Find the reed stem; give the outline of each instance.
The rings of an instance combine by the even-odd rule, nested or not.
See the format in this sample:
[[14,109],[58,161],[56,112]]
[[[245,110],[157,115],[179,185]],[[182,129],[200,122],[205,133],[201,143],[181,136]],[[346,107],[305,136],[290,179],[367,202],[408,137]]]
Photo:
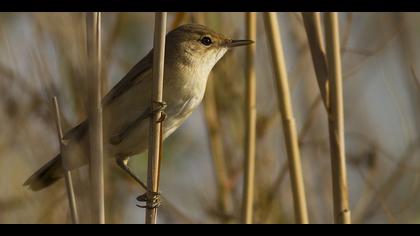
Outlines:
[[103,158],[103,133],[102,106],[101,102],[102,96],[101,92],[102,88],[101,75],[101,12],[93,12],[86,15],[87,45],[87,53],[89,64],[88,86],[89,100],[88,112],[89,122],[90,152],[91,152],[90,161],[91,194],[92,216],[93,222],[99,224],[105,224],[104,193],[104,181]]
[[[245,66],[246,70],[246,88],[245,115],[246,119],[245,150],[245,167],[243,197],[242,222],[246,224],[251,224],[253,221],[253,212],[254,190],[255,162],[256,146],[256,85],[255,62],[256,47],[255,43],[246,47],[246,62]],[[246,39],[256,41],[256,12],[247,12],[245,17],[246,25]]]
[[57,135],[60,145],[60,151],[63,165],[65,182],[66,188],[67,198],[68,198],[71,216],[72,222],[74,224],[79,224],[79,219],[76,200],[74,192],[73,184],[70,170],[66,167],[64,159],[65,159],[64,152],[64,146],[62,126],[61,122],[60,109],[57,101],[57,97],[53,96],[53,104],[55,115],[56,127],[57,131]]
[[275,73],[275,80],[277,92],[279,109],[281,113],[288,160],[293,197],[296,222],[305,224],[308,223],[308,217],[306,200],[304,186],[304,182],[301,164],[295,120],[293,114],[287,75],[281,39],[280,30],[277,18],[277,14],[273,12],[263,13],[268,42],[272,53],[273,68]]
[[[166,26],[167,12],[157,12],[155,15],[154,48],[153,61],[153,83],[151,103],[153,110],[158,109],[158,103],[161,103],[163,99],[163,82],[164,64],[165,44]],[[162,121],[161,123],[162,112],[159,111],[154,114],[150,120],[148,158],[148,176],[147,183],[148,187],[147,194],[151,198],[153,193],[158,193],[159,187],[160,164],[162,152]],[[146,208],[146,224],[156,224],[157,220],[157,208]]]
[[335,223],[347,224],[351,223],[348,195],[348,188],[346,168],[344,129],[343,91],[342,84],[342,78],[341,61],[339,35],[338,14],[335,12],[330,12],[325,14],[325,24],[326,45],[327,61],[329,70],[330,92],[330,108],[328,113],[330,141],[331,162],[332,170],[333,195],[334,207],[334,219]]
[[328,110],[329,104],[328,93],[329,95],[328,86],[328,72],[326,59],[325,54],[325,50],[323,34],[321,24],[321,18],[319,12],[302,12],[302,15],[306,33],[308,39],[312,60],[317,80],[319,86],[320,92],[322,98],[326,109]]

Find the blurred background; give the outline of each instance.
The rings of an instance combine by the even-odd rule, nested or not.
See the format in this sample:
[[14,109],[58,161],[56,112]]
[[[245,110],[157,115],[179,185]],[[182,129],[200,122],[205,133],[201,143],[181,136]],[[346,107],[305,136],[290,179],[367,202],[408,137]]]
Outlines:
[[[340,13],[340,30],[344,85],[345,132],[350,201],[353,223],[420,223],[420,139],[420,70],[417,66],[420,56],[420,31],[418,25],[420,13]],[[43,191],[33,192],[21,185],[30,175],[59,151],[51,97],[57,96],[63,113],[64,129],[68,130],[86,117],[86,55],[85,16],[81,13],[0,13],[0,223],[67,223],[71,222],[63,179]],[[210,78],[204,103],[181,128],[165,141],[161,177],[161,191],[167,200],[159,211],[158,223],[240,223],[244,151],[244,62],[244,49],[239,48],[229,52],[215,67]],[[310,223],[333,223],[330,155],[327,116],[321,101],[302,19],[300,13],[279,13],[279,18],[301,151]],[[276,98],[273,74],[262,17],[258,14],[257,35],[257,138],[255,210],[254,223],[294,223],[294,215],[283,133]],[[104,94],[153,47],[154,13],[102,13],[103,88]],[[136,197],[144,191],[115,165],[114,161],[106,160],[106,223],[144,223],[144,209],[136,207]],[[233,38],[244,39],[245,13],[168,13],[168,30],[190,21],[201,21],[211,28]],[[88,167],[72,171],[82,222],[89,222],[87,215],[86,187]],[[130,160],[130,166],[142,179],[146,180],[147,154],[142,154]]]

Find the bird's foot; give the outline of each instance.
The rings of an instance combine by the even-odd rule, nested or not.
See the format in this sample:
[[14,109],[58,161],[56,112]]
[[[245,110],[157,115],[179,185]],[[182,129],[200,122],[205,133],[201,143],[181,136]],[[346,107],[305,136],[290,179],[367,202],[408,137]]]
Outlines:
[[159,208],[161,205],[161,194],[158,192],[147,192],[137,197],[137,200],[140,202],[144,202],[145,204],[146,205],[141,205],[137,204],[138,207],[143,208],[150,209]]
[[167,103],[164,101],[159,102],[157,101],[153,101],[153,108],[151,112],[151,115],[153,115],[157,113],[157,112],[161,112],[161,115],[158,121],[156,122],[160,123],[164,121],[166,119],[167,115],[165,112],[166,106],[167,108]]

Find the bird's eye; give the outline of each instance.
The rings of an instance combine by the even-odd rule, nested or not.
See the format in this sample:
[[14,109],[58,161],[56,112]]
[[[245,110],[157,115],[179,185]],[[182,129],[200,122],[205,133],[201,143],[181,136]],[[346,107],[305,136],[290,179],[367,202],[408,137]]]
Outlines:
[[206,46],[208,46],[212,44],[212,42],[211,38],[206,36],[207,37],[203,37],[201,40],[201,43],[205,45]]

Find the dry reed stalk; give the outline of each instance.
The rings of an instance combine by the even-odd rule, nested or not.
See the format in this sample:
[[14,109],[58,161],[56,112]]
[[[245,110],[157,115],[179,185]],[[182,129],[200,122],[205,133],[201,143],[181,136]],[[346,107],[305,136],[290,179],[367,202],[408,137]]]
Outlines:
[[[246,50],[246,62],[245,66],[246,70],[246,101],[245,114],[246,118],[245,150],[245,157],[244,168],[245,172],[244,177],[243,202],[242,215],[242,222],[250,225],[253,221],[254,182],[255,170],[256,139],[256,85],[255,62],[256,46],[255,43],[248,46]],[[256,12],[247,12],[245,17],[246,19],[246,39],[256,41]]]
[[[308,117],[304,123],[302,128],[299,133],[299,146],[300,148],[313,122],[318,109],[319,102],[323,101],[326,108],[327,106],[327,100],[328,80],[327,63],[326,63],[323,34],[321,27],[321,19],[319,13],[309,12],[302,12],[303,24],[304,24],[309,43],[312,58],[319,87],[321,92],[321,96],[319,96],[312,102],[308,113]],[[283,164],[278,175],[273,185],[276,188],[280,188],[279,187],[287,173],[288,169],[287,164]],[[270,209],[276,195],[274,191],[267,196],[265,209]]]
[[[267,211],[272,208],[272,205],[277,194],[280,188],[282,183],[285,178],[288,171],[288,167],[287,163],[283,164],[275,179],[273,186],[274,189],[269,193],[265,200],[264,206],[265,205],[264,209],[267,209],[266,214],[262,216],[263,222],[265,221],[267,216],[268,216],[269,211],[268,213]],[[303,126],[299,132],[298,136],[298,140],[299,148],[302,148],[303,143],[307,135],[313,120],[314,120],[318,106],[319,103],[321,103],[321,98],[322,97],[318,96],[311,105],[308,113],[307,118]]]
[[322,29],[321,24],[320,12],[302,12],[302,15],[306,33],[308,40],[313,63],[317,80],[322,98],[326,109],[328,110],[329,104],[329,100],[327,96],[329,94],[328,87],[328,75],[327,64],[325,56],[324,42]]
[[[79,218],[77,208],[76,200],[74,192],[73,184],[72,180],[71,173],[65,165],[65,161],[63,161],[64,176],[65,180],[66,190],[67,196],[69,203],[70,210],[72,222],[74,224],[79,224]],[[60,152],[62,156],[62,159],[65,159],[63,150],[64,150],[63,132],[62,129],[61,119],[59,106],[57,101],[57,97],[54,96],[52,100],[53,100],[53,104],[54,108],[56,125],[57,132],[57,136],[60,144]]]
[[308,223],[308,217],[306,200],[304,186],[304,181],[302,171],[298,141],[298,137],[296,127],[291,101],[287,75],[281,40],[280,30],[277,18],[277,14],[273,12],[263,13],[268,42],[271,49],[273,63],[273,67],[275,74],[275,80],[278,98],[278,103],[281,114],[288,158],[288,163],[290,171],[290,176],[293,195],[296,223]]
[[324,22],[325,26],[326,44],[327,60],[329,71],[330,92],[329,99],[330,104],[328,117],[330,138],[330,145],[332,172],[334,211],[334,222],[337,223],[347,224],[351,223],[348,195],[348,188],[346,168],[345,150],[344,129],[343,93],[340,47],[339,34],[338,15],[335,11],[334,13],[326,13]]
[[88,72],[88,83],[89,103],[88,110],[89,124],[90,150],[91,153],[90,160],[91,196],[92,216],[94,223],[101,224],[105,224],[104,191],[104,181],[103,158],[103,141],[102,106],[101,101],[102,97],[101,92],[102,88],[101,75],[101,14],[98,12],[93,12],[86,15],[87,47],[87,53],[89,65]]
[[[224,215],[227,216],[231,214],[234,206],[232,194],[228,184],[229,180],[228,169],[226,165],[221,129],[218,117],[218,112],[214,88],[214,79],[211,73],[207,83],[205,95],[203,99],[203,103],[204,115],[209,137],[209,144],[211,155],[213,162],[215,176],[217,189],[218,199]],[[204,13],[195,13],[191,15],[192,21],[205,25],[205,18]]]
[[[158,110],[157,103],[161,103],[163,98],[163,83],[164,63],[165,43],[167,12],[157,12],[155,15],[154,48],[153,61],[153,83],[151,103],[152,110]],[[154,114],[150,120],[149,138],[148,159],[147,198],[151,199],[155,193],[158,193],[159,189],[159,185],[160,163],[162,151],[162,123],[161,121],[163,112],[159,111]],[[148,208],[146,210],[146,224],[156,224],[157,218],[157,208]]]

